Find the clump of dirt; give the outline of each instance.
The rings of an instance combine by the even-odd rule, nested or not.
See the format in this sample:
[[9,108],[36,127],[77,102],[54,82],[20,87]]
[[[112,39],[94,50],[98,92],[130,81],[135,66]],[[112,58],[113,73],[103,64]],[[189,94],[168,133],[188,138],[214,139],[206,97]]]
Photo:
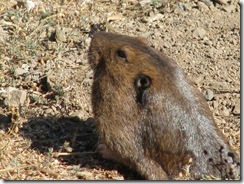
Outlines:
[[[154,0],[108,0],[64,1],[42,0],[37,1],[7,0],[0,2],[0,161],[0,179],[7,180],[49,180],[53,179],[68,180],[106,180],[141,179],[138,174],[117,163],[101,159],[95,150],[98,139],[92,119],[91,98],[92,71],[87,61],[87,52],[92,34],[99,30],[116,32],[121,34],[146,37],[153,47],[164,52],[178,63],[195,83],[206,99],[219,127],[224,133],[233,147],[239,154],[240,146],[240,3],[236,0],[231,1],[223,0],[214,1],[206,0],[182,0],[178,1],[168,0],[164,1]],[[190,179],[192,178],[181,175],[180,179]],[[218,179],[213,177],[207,176],[202,179]]]

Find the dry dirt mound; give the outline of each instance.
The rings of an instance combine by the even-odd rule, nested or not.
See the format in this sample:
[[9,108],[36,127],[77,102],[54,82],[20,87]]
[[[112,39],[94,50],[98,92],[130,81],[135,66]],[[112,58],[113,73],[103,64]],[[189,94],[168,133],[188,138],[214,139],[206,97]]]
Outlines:
[[32,1],[2,0],[0,4],[0,179],[7,180],[33,180],[56,179],[71,180],[82,179],[86,180],[95,179],[141,179],[136,173],[119,164],[101,159],[95,152],[98,137],[93,126],[90,94],[92,81],[92,72],[87,61],[87,50],[89,46],[92,33],[99,30],[111,31],[133,36],[142,36],[147,38],[155,49],[161,50],[176,61],[185,71],[204,95],[220,128],[228,138],[231,145],[239,152],[240,146],[240,6],[239,1],[218,0],[214,1],[206,0],[182,0],[178,1],[170,0],[166,1],[154,0],[107,0],[61,1],[46,0]]

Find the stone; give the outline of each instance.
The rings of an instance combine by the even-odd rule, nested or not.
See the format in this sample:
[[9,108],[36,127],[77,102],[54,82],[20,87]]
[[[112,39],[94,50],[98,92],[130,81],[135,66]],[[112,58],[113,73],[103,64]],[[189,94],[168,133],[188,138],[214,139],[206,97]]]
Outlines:
[[56,27],[55,31],[55,35],[56,41],[65,42],[69,41],[68,40],[68,35],[72,35],[70,34],[72,30],[72,29],[64,27],[57,26],[59,27]]
[[197,4],[198,8],[200,11],[204,11],[209,10],[208,6],[204,3],[199,1]]
[[4,103],[6,106],[13,107],[19,107],[19,105],[23,105],[26,99],[27,93],[26,91],[17,89],[18,88],[8,87],[6,90],[6,97],[4,101]]
[[235,10],[236,6],[232,5],[227,6],[223,7],[223,10],[229,13],[233,12]]
[[215,2],[217,2],[219,4],[224,5],[222,4],[227,4],[228,0],[215,0]]
[[183,7],[179,4],[176,4],[174,11],[174,13],[179,14],[183,12],[184,12],[184,11]]
[[79,172],[76,174],[78,178],[83,179],[89,180],[94,179],[94,177],[92,173],[87,171],[81,171],[83,172]]
[[22,64],[22,69],[23,69],[27,71],[29,71],[30,66],[27,64]]
[[206,34],[206,32],[204,28],[198,27],[199,28],[195,28],[193,31],[193,37],[197,38],[201,37],[199,38],[204,38],[204,37]]
[[215,109],[219,108],[217,107],[219,106],[217,101],[213,101],[213,108]]
[[143,6],[147,4],[150,4],[151,2],[151,0],[143,0],[139,1],[140,5]]
[[234,115],[240,115],[240,103],[237,103],[234,107],[234,108],[232,112]]
[[199,0],[202,2],[207,6],[209,7],[209,6],[213,5],[213,4],[212,0]]
[[229,109],[228,109],[224,107],[222,112],[220,113],[224,116],[229,116],[230,114],[230,113]]
[[24,74],[28,73],[28,70],[26,70],[22,68],[16,68],[14,71],[14,75],[15,77],[20,76]]
[[205,91],[204,90],[203,94],[205,98],[207,101],[210,101],[214,98],[214,94],[212,90],[209,89]]

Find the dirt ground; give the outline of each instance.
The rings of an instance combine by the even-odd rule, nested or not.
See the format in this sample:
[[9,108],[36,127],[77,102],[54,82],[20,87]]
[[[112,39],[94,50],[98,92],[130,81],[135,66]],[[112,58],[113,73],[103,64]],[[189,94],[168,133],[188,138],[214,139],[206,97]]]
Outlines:
[[[92,119],[91,98],[92,71],[87,60],[87,52],[92,34],[99,30],[116,32],[121,34],[146,37],[154,48],[162,51],[175,60],[181,66],[205,97],[220,129],[222,130],[235,150],[239,153],[240,147],[240,3],[236,0],[218,0],[214,1],[206,0],[99,0],[62,0],[58,1],[50,0],[34,1],[0,0],[0,180],[110,180],[141,179],[137,173],[115,162],[104,160],[95,152],[98,137],[96,133]],[[213,177],[207,177],[202,179],[218,179]]]

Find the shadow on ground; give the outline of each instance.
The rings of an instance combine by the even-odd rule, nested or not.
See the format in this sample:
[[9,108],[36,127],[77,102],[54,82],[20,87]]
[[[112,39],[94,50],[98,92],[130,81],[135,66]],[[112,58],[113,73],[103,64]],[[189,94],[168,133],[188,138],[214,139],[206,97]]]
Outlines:
[[[41,153],[45,154],[56,153],[71,153],[70,155],[59,156],[58,159],[62,161],[64,164],[71,165],[81,165],[79,166],[91,169],[96,168],[94,169],[116,170],[124,176],[124,178],[129,180],[142,179],[139,175],[125,166],[112,161],[104,160],[95,152],[98,141],[98,136],[96,132],[93,120],[90,118],[86,120],[82,120],[76,117],[62,117],[58,118],[54,117],[36,117],[38,118],[33,118],[26,123],[24,123],[22,128],[20,129],[19,133],[32,141],[31,148],[37,150]],[[11,125],[10,121],[11,121],[8,117],[0,114],[0,119],[3,119],[5,123],[0,126],[0,129],[6,129]],[[77,155],[73,155],[72,153],[78,153]]]

